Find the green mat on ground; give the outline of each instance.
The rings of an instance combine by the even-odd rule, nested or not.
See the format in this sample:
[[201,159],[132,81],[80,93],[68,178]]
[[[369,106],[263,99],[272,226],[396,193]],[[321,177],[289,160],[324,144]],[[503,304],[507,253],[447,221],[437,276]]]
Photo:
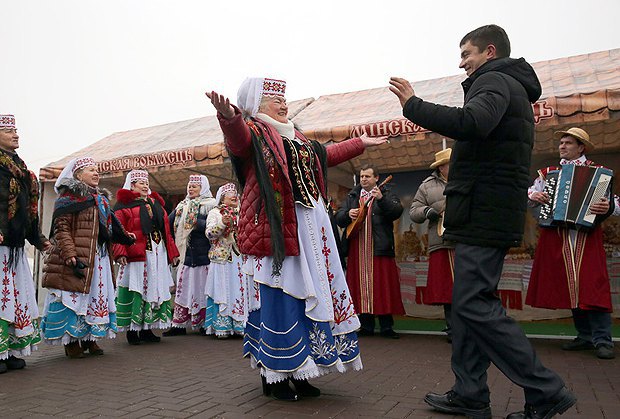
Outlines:
[[[561,319],[559,320],[554,320],[519,322],[526,334],[531,335],[573,336],[575,336],[576,332],[571,319]],[[435,320],[396,316],[395,321],[394,329],[405,331],[428,332],[441,332],[445,326],[444,320]],[[616,338],[620,338],[620,321],[614,318],[612,328],[612,337]]]

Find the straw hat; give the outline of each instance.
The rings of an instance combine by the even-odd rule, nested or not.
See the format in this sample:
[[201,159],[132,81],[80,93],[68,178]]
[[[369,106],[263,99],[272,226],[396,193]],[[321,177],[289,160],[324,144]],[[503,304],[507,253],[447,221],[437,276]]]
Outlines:
[[435,169],[435,168],[444,164],[449,163],[452,149],[448,148],[435,153],[435,160],[430,166],[431,169]]
[[585,146],[585,151],[590,151],[595,148],[594,144],[590,141],[590,137],[586,131],[580,128],[576,127],[572,127],[565,131],[556,131],[554,134],[554,138],[559,139],[566,135],[571,136],[576,139],[580,142]]

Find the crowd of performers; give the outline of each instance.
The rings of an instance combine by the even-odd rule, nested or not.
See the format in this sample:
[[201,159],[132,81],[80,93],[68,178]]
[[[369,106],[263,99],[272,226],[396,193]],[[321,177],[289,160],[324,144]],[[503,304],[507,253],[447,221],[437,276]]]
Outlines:
[[[161,337],[152,331],[164,328],[163,336],[185,335],[188,328],[222,339],[234,336],[243,336],[243,354],[260,373],[264,394],[285,401],[321,395],[307,380],[334,371],[360,370],[362,365],[356,332],[360,326],[341,265],[327,205],[326,169],[364,153],[365,148],[386,142],[386,138],[357,137],[330,147],[309,140],[288,121],[284,81],[256,78],[246,80],[239,90],[238,107],[213,91],[207,94],[216,109],[243,195],[234,183],[225,183],[213,197],[206,175],[190,175],[185,198],[168,215],[163,198],[150,187],[147,170],[130,170],[112,206],[109,192],[100,187],[96,161],[90,157],[75,158],[68,162],[55,183],[56,200],[48,239],[39,232],[38,180],[16,153],[19,138],[13,115],[2,115],[1,127],[0,174],[2,179],[0,257],[4,266],[0,318],[0,373],[25,367],[24,359],[42,341],[63,347],[67,358],[103,355],[102,341],[124,331],[129,345],[161,342]],[[33,279],[24,251],[25,239],[45,253],[42,284],[47,290],[43,314],[39,315]]]
[[[334,371],[360,370],[362,365],[357,336],[374,334],[374,314],[378,315],[382,336],[396,338],[391,314],[404,314],[394,253],[393,223],[404,212],[400,200],[387,189],[377,188],[378,175],[373,168],[362,168],[359,185],[353,189],[335,219],[342,228],[354,221],[363,205],[371,202],[366,227],[349,246],[349,270],[343,269],[327,204],[326,169],[360,155],[366,148],[385,143],[386,137],[370,138],[365,135],[328,146],[307,139],[288,119],[284,81],[249,77],[240,87],[236,104],[214,91],[206,93],[216,110],[240,189],[233,182],[222,185],[214,198],[206,175],[190,175],[185,198],[168,215],[163,198],[150,187],[147,170],[129,171],[112,207],[109,192],[99,187],[97,163],[91,156],[71,159],[55,182],[56,200],[48,239],[39,230],[37,179],[15,152],[18,138],[13,115],[1,115],[2,145],[0,152],[0,229],[0,262],[4,265],[0,306],[0,372],[25,367],[24,359],[40,341],[63,346],[67,358],[78,358],[105,353],[98,343],[124,331],[129,345],[162,340],[153,330],[164,329],[163,336],[185,335],[188,329],[220,338],[243,336],[243,354],[260,373],[264,394],[283,400],[318,396],[321,392],[307,380]],[[449,336],[453,274],[454,244],[442,240],[440,220],[444,209],[451,149],[436,153],[432,175],[423,182],[409,211],[412,221],[429,224],[430,268],[426,303],[444,305]],[[45,253],[42,284],[47,290],[42,317],[38,311],[32,277],[24,252],[25,239]],[[591,347],[592,341],[582,334],[572,346]]]

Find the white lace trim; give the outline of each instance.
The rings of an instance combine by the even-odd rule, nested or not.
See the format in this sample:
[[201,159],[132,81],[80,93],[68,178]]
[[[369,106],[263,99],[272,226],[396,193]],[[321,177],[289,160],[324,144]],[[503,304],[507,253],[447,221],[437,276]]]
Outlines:
[[22,349],[16,350],[10,349],[6,352],[0,353],[0,360],[4,360],[8,359],[10,355],[18,357],[23,356],[30,356],[33,352],[38,350],[37,345],[37,344],[34,345],[30,345]]
[[[356,358],[346,363],[339,359],[332,365],[328,366],[321,366],[316,364],[312,358],[308,358],[302,366],[296,370],[289,372],[280,372],[267,369],[261,366],[260,369],[260,374],[266,378],[267,383],[276,383],[291,378],[300,380],[316,378],[334,372],[338,372],[342,373],[350,371],[359,371],[363,369],[363,365],[359,354]],[[258,366],[254,357],[250,355],[250,365],[255,370]]]
[[136,331],[154,329],[167,329],[171,327],[172,323],[171,321],[164,321],[159,320],[155,322],[150,324],[146,323],[142,324],[137,324],[132,321],[130,327],[124,326],[119,326],[118,329],[119,332],[128,331],[126,330]]
[[105,337],[96,337],[91,334],[86,335],[82,338],[79,339],[65,332],[61,338],[49,339],[45,339],[45,343],[49,345],[54,346],[66,345],[73,342],[78,341],[95,341],[93,342],[101,341],[105,339],[112,339],[116,338],[116,334],[113,330],[108,330]]

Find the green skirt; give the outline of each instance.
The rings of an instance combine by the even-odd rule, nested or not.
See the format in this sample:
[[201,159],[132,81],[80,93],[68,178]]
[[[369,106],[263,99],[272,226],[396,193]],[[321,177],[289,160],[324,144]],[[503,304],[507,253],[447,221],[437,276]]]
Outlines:
[[130,330],[161,329],[167,329],[171,326],[172,318],[172,306],[170,299],[157,306],[152,303],[143,301],[141,294],[135,291],[131,291],[126,287],[119,287],[116,300],[117,316],[117,324],[119,331]]
[[37,319],[33,319],[32,321],[35,332],[29,335],[19,337],[15,336],[13,330],[14,328],[12,324],[5,320],[0,319],[0,359],[6,359],[10,355],[30,355],[33,348],[41,342],[41,339],[39,323]]

